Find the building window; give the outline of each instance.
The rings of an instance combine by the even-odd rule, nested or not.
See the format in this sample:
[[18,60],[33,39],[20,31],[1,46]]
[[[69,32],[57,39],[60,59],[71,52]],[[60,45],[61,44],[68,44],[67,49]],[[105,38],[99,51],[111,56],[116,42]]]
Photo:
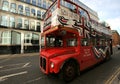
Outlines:
[[18,14],[23,14],[23,6],[22,5],[18,5]]
[[32,44],[39,44],[39,35],[38,34],[34,34],[33,32],[32,37]]
[[16,28],[15,27],[15,18],[14,17],[10,17],[10,27]]
[[8,27],[8,17],[6,16],[1,16],[1,25],[4,26]]
[[47,9],[46,8],[46,1],[44,0],[43,3],[43,8]]
[[29,22],[30,21],[26,20],[24,22],[24,27],[25,29],[29,29]]
[[46,8],[49,8],[51,4],[48,2],[46,6]]
[[32,4],[35,5],[36,5],[36,0],[32,0]]
[[37,13],[37,18],[40,19],[41,17],[41,11],[38,10]]
[[32,33],[29,33],[25,34],[25,36],[24,43],[27,44],[31,44],[32,37]]
[[2,6],[2,10],[8,11],[9,9],[9,2],[7,1],[3,1]]
[[21,43],[21,34],[17,32],[12,31],[12,44],[16,45],[20,45]]
[[22,20],[23,19],[19,18],[17,20],[17,28],[22,28]]
[[40,22],[37,22],[36,31],[40,32],[41,30]]
[[31,13],[33,17],[34,16],[36,15],[35,9],[31,9]]
[[44,17],[45,12],[42,12],[41,18],[43,19]]
[[59,0],[62,2],[60,2],[64,7],[65,5],[65,1],[64,0]]
[[30,8],[28,7],[26,7],[25,10],[27,16],[30,16]]
[[7,44],[5,45],[11,44],[11,32],[9,31],[5,31],[3,32],[2,33],[2,43],[0,44]]
[[31,3],[31,0],[24,0],[28,3]]
[[38,6],[41,7],[41,0],[38,0]]
[[36,22],[32,21],[30,23],[30,30],[35,30],[35,23]]
[[10,9],[11,7],[10,11],[14,13],[16,13],[16,4],[15,3],[11,3],[11,5]]

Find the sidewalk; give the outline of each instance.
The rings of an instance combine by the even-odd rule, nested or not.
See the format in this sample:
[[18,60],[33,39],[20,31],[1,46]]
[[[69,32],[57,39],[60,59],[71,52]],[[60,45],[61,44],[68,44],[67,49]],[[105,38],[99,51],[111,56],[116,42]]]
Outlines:
[[6,58],[15,57],[28,56],[34,56],[38,55],[39,57],[39,52],[35,53],[29,53],[17,54],[10,54],[4,55],[0,55],[0,59]]

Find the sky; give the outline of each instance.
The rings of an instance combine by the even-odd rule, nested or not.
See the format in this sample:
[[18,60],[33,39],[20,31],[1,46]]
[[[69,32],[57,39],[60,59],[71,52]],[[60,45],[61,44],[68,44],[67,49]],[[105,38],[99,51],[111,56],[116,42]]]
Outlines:
[[90,8],[97,12],[98,14],[98,18],[99,16],[100,21],[104,21],[108,23],[110,26],[112,30],[117,30],[120,35],[120,0],[79,0],[82,2]]

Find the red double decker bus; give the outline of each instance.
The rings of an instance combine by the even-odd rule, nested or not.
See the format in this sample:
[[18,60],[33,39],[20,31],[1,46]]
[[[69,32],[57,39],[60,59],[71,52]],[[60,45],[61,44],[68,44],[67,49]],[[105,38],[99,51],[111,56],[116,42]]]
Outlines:
[[74,79],[74,77],[82,71],[96,64],[106,60],[110,59],[112,52],[112,47],[111,30],[109,26],[105,25],[102,24],[98,22],[98,18],[96,14],[96,13],[89,11],[83,7],[75,3],[70,0],[57,0],[53,2],[53,3],[46,12],[44,16],[44,23],[43,32],[41,35],[41,41],[40,60],[40,68],[42,72],[48,75],[52,73],[56,74],[60,74],[65,81],[69,81],[73,79]]

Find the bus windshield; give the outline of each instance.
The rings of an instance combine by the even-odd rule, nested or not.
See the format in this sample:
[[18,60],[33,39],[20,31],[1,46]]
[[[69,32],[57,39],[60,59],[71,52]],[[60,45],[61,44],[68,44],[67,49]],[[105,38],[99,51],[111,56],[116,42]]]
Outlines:
[[46,46],[49,47],[59,47],[63,46],[63,41],[61,37],[59,36],[47,36],[46,39]]

